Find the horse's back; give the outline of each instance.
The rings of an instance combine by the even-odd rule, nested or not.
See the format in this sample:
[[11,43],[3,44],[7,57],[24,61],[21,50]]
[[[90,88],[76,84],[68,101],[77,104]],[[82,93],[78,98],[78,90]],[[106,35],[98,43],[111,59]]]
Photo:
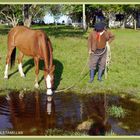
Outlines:
[[17,26],[13,28],[9,31],[8,36],[8,42],[12,42],[16,43],[13,45],[17,46],[19,44],[24,44],[28,43],[28,44],[32,42],[36,42],[37,41],[39,36],[41,35],[45,36],[44,32],[40,30],[34,30],[24,26]]
[[[33,30],[27,27],[23,26],[17,26],[13,28],[12,28],[8,34],[8,36],[18,36],[24,37],[25,36],[26,38],[36,32],[34,31],[36,30]],[[23,35],[24,35],[24,36],[23,36]]]
[[17,26],[13,28],[12,28],[9,33],[8,36],[8,46],[11,47],[11,46],[16,47],[22,52],[26,55],[31,55],[29,56],[38,55],[42,56],[43,54],[43,50],[46,51],[44,50],[48,49],[48,43],[46,42],[50,41],[48,37],[46,35],[44,31],[40,30],[34,30],[24,26]]
[[8,35],[12,35],[17,34],[15,35],[19,34],[18,35],[26,34],[26,38],[28,35],[37,34],[41,34],[45,35],[44,31],[40,30],[34,30],[24,26],[17,26],[13,28],[9,31]]
[[26,31],[27,31],[31,30],[27,27],[23,26],[17,26],[13,28],[9,31],[8,35],[12,35],[16,33],[17,34],[18,33],[22,33]]

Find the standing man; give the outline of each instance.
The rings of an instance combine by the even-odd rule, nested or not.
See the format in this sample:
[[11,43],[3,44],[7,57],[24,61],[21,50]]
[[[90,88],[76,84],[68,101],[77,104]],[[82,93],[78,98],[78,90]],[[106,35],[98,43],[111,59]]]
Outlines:
[[95,24],[95,28],[94,29],[90,34],[88,38],[88,51],[90,55],[89,61],[90,75],[90,79],[89,83],[92,83],[93,82],[95,73],[96,67],[98,67],[98,80],[101,81],[102,81],[102,74],[105,68],[106,62],[107,51],[106,47],[107,41],[110,44],[114,38],[114,35],[109,31],[105,29],[105,25],[106,26],[104,22],[99,22]]

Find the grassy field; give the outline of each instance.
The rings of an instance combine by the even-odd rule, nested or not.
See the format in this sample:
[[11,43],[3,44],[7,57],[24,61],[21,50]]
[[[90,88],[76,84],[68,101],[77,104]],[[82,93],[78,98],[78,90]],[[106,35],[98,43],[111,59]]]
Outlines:
[[[108,78],[109,79],[105,80],[103,75],[103,82],[98,82],[97,77],[97,73],[93,83],[91,84],[88,83],[89,77],[89,70],[87,65],[81,76],[81,73],[87,62],[88,55],[87,50],[87,37],[91,29],[87,32],[85,32],[81,29],[73,29],[72,27],[60,26],[56,27],[52,26],[35,26],[31,28],[39,29],[39,28],[45,31],[49,36],[52,42],[53,46],[54,62],[56,66],[55,75],[55,85],[57,89],[61,89],[66,88],[70,86],[75,83],[76,83],[74,88],[70,89],[74,92],[81,93],[126,93],[140,98],[140,32],[138,29],[137,31],[130,29],[113,29],[112,31],[115,35],[115,40],[111,43],[112,58],[109,72],[108,73]],[[35,77],[34,66],[32,58],[28,57],[24,57],[23,66],[24,64],[24,71],[26,74],[26,78],[21,78],[17,70],[17,62],[13,70],[9,70],[10,79],[4,80],[4,76],[5,62],[7,47],[7,34],[10,29],[5,26],[0,26],[0,54],[2,58],[0,64],[1,62],[0,69],[0,89],[3,90],[7,89],[26,90],[34,90],[34,83]],[[43,68],[41,62],[40,68],[40,72],[39,76],[40,82],[40,90],[45,90],[45,86],[43,78]]]

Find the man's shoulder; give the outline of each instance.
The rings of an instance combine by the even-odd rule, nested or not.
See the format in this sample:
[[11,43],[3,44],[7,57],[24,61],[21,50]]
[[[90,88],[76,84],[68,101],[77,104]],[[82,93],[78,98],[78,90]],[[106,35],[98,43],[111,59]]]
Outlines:
[[107,29],[106,32],[110,34],[111,33],[112,35],[112,31],[109,29]]

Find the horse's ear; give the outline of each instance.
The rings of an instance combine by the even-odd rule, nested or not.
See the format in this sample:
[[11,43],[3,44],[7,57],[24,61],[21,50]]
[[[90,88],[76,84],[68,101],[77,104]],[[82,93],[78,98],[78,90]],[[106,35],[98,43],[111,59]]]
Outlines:
[[50,74],[51,73],[53,73],[55,69],[55,65],[54,64],[51,68]]

